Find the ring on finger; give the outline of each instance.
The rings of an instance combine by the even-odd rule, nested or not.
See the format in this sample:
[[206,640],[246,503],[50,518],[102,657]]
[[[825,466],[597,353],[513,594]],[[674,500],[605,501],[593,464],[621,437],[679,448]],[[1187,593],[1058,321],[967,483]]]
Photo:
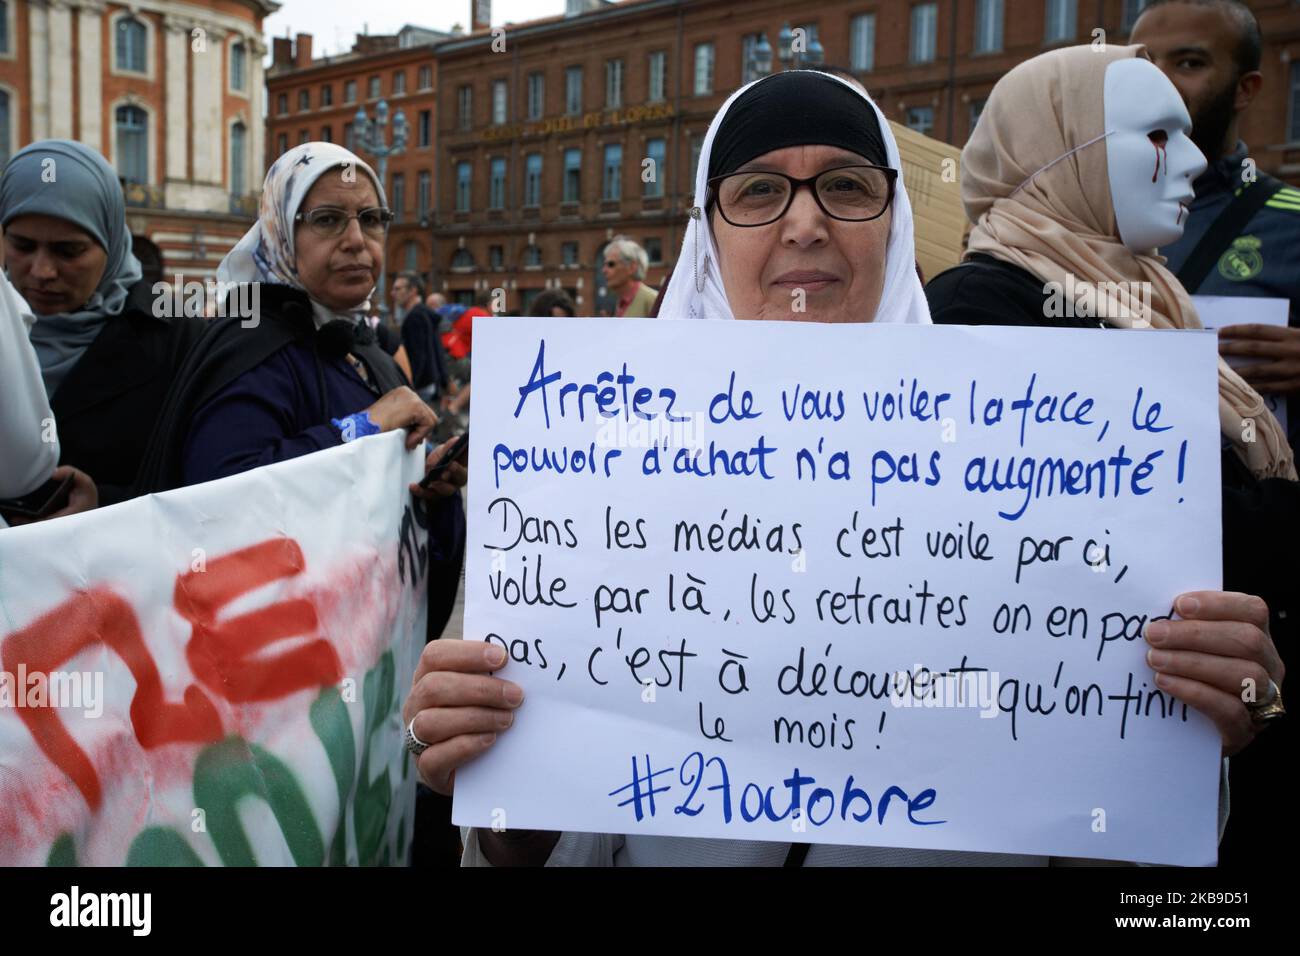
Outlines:
[[418,758],[421,754],[432,745],[424,742],[417,737],[414,731],[414,722],[415,718],[413,717],[407,726],[404,737],[406,749],[413,755]]

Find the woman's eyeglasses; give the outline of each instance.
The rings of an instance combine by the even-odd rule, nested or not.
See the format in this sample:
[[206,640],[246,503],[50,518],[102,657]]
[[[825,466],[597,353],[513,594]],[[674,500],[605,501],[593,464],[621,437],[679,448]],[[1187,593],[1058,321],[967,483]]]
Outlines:
[[873,165],[846,165],[826,170],[813,177],[798,179],[779,172],[763,171],[738,172],[712,178],[708,183],[723,219],[734,226],[745,227],[763,226],[776,221],[786,214],[798,190],[807,184],[820,209],[828,216],[837,220],[859,222],[876,219],[887,210],[894,196],[897,170]]
[[319,236],[331,238],[341,235],[346,229],[350,220],[356,219],[362,231],[372,236],[383,237],[394,218],[392,211],[383,207],[370,207],[351,214],[342,208],[323,206],[307,212],[299,212],[295,217],[295,222],[304,222]]

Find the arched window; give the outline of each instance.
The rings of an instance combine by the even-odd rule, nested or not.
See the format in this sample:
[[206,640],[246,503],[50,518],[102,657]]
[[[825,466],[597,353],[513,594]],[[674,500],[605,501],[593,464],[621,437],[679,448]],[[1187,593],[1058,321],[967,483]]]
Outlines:
[[148,32],[146,26],[133,16],[124,16],[117,21],[115,43],[117,69],[147,74],[146,49]]
[[6,163],[11,156],[12,145],[10,136],[11,112],[11,104],[9,92],[0,90],[0,164]]
[[134,106],[119,106],[115,112],[115,135],[118,174],[126,183],[148,184],[148,118],[145,110]]
[[232,125],[230,135],[230,193],[235,196],[243,196],[247,192],[246,171],[246,144],[247,128],[241,120]]
[[410,241],[405,244],[404,249],[405,270],[409,272],[418,272],[419,244],[413,241]]
[[474,267],[474,260],[470,251],[462,248],[457,250],[453,256],[451,262],[451,269],[472,270]]

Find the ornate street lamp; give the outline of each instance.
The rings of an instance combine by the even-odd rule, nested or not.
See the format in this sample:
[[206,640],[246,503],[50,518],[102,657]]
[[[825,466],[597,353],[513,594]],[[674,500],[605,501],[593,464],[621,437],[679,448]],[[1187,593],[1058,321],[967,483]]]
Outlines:
[[[364,151],[376,157],[377,173],[381,184],[387,184],[387,161],[389,156],[404,152],[408,134],[408,126],[403,112],[399,109],[393,118],[392,141],[386,139],[386,129],[388,125],[389,109],[387,102],[381,99],[377,106],[375,119],[371,122],[363,107],[359,107],[354,117],[354,145],[358,151]],[[386,289],[387,257],[387,237],[385,237],[385,262],[378,284],[379,309],[383,314],[387,312]]]

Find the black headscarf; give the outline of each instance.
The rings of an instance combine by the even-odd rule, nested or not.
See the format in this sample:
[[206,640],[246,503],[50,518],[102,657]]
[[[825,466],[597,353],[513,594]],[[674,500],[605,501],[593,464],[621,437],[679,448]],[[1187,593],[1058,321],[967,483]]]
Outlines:
[[731,173],[745,163],[767,152],[792,146],[823,145],[839,147],[861,155],[874,165],[888,166],[887,153],[875,111],[865,106],[863,99],[840,81],[827,74],[812,70],[797,70],[774,74],[756,83],[732,104],[714,141],[709,160],[709,178]]

